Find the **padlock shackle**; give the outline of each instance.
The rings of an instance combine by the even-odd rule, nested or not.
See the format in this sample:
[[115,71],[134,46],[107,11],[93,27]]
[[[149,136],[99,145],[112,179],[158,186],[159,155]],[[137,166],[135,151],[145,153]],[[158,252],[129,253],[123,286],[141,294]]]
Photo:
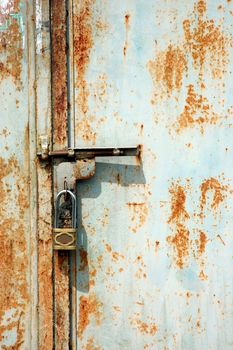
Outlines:
[[76,228],[76,197],[73,192],[72,192],[69,190],[62,190],[56,195],[56,199],[55,204],[56,202],[55,209],[55,227],[58,228],[59,210],[60,204],[60,200],[62,196],[62,195],[66,195],[69,194],[71,198],[72,202],[72,228]]

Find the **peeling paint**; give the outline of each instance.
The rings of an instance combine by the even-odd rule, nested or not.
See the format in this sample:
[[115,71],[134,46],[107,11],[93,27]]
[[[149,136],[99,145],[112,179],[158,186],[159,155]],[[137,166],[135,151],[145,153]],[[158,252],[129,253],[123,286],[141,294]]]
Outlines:
[[113,261],[116,262],[120,259],[124,259],[125,257],[121,254],[117,252],[112,250],[111,246],[109,244],[105,244],[105,248],[107,252],[111,254],[112,258]]
[[91,321],[92,320],[94,320],[96,325],[100,325],[102,318],[102,310],[103,304],[97,299],[96,295],[92,293],[88,296],[81,296],[79,299],[79,310],[78,331],[78,336],[81,340],[84,332]]
[[156,87],[158,83],[162,83],[161,84],[165,93],[170,97],[174,90],[180,90],[182,86],[183,79],[183,75],[187,72],[187,63],[183,49],[178,47],[174,47],[171,45],[169,45],[167,50],[163,52],[159,53],[155,61],[149,61],[147,65],[153,81]]
[[70,325],[69,318],[70,307],[69,300],[69,269],[68,252],[57,252],[54,258],[55,264],[55,295],[56,305],[55,303],[56,317],[55,321],[56,323],[56,346],[61,349],[65,348],[69,342],[69,323]]
[[190,84],[187,88],[187,93],[186,102],[183,113],[179,116],[178,121],[178,126],[176,130],[178,133],[187,128],[191,128],[195,126],[201,127],[200,128],[201,133],[203,133],[205,124],[215,125],[219,121],[222,119],[220,116],[213,112],[212,108],[207,99],[203,96],[196,93],[194,89],[194,86]]
[[131,225],[129,226],[129,230],[134,233],[135,233],[145,224],[148,214],[148,208],[147,203],[144,202],[140,203],[132,202],[128,202],[127,205],[129,209],[130,215]]
[[[23,52],[23,40],[19,21],[17,20],[17,16],[20,12],[19,5],[19,1],[13,1],[15,2],[10,2],[6,8],[1,8],[2,12],[0,19],[0,63],[1,81],[10,77],[11,77],[16,86],[18,90],[22,87],[21,75]],[[5,25],[6,29],[4,30]]]
[[206,65],[211,67],[212,74],[213,78],[221,78],[226,68],[226,65],[229,63],[228,48],[231,42],[231,38],[228,38],[222,33],[221,26],[216,26],[214,19],[207,19],[207,5],[206,1],[200,0],[195,5],[195,14],[197,14],[197,19],[188,19],[183,22],[183,26],[185,38],[185,44],[193,60],[194,66],[199,72],[199,76],[201,79]]
[[91,142],[94,146],[96,138],[96,133],[92,129],[91,123],[87,114],[88,110],[88,98],[90,94],[88,84],[85,79],[86,70],[90,60],[90,54],[93,44],[92,21],[92,15],[94,0],[84,0],[80,6],[79,13],[74,16],[74,29],[75,33],[74,40],[74,60],[76,68],[77,73],[76,80],[76,86],[78,90],[78,94],[77,99],[78,108],[81,114],[78,121],[77,126],[79,133],[84,141]]
[[[26,227],[24,221],[25,215],[29,205],[26,186],[27,180],[24,174],[24,170],[19,164],[16,158],[13,156],[7,161],[0,157],[0,173],[1,201],[0,219],[1,223],[0,232],[0,237],[1,243],[0,247],[1,263],[0,275],[1,285],[5,287],[0,289],[0,346],[5,349],[5,339],[7,332],[11,331],[15,328],[17,329],[15,341],[12,345],[17,349],[24,341],[24,334],[25,330],[24,323],[24,319],[26,315],[26,308],[29,301],[29,293],[27,279],[28,258],[27,255],[27,244],[25,234]],[[12,214],[9,210],[9,200],[14,199],[16,201],[17,207],[16,211]],[[9,184],[10,177],[14,179],[16,188],[14,190]],[[6,313],[11,313],[12,310],[12,316],[6,319]]]
[[101,350],[101,347],[95,345],[94,338],[92,337],[93,338],[89,338],[85,347],[83,348],[86,350]]
[[54,134],[54,142],[57,147],[66,146],[67,134],[67,78],[66,55],[66,8],[64,0],[57,1],[51,1],[52,25],[52,71],[52,83],[53,105],[53,112]]
[[198,247],[199,254],[203,254],[205,251],[206,246],[207,242],[207,237],[205,233],[201,231],[200,230],[199,237],[199,249]]
[[200,207],[200,217],[202,217],[203,219],[204,214],[204,210],[207,204],[208,196],[208,194],[212,193],[213,194],[212,199],[212,203],[210,204],[211,208],[215,211],[223,201],[225,197],[225,193],[227,189],[226,186],[220,184],[220,182],[215,178],[211,178],[204,181],[203,182],[200,187],[201,192]]
[[189,231],[185,226],[185,222],[190,217],[185,208],[186,196],[185,189],[181,185],[173,183],[169,191],[171,196],[171,214],[167,222],[171,225],[171,227],[174,232],[174,236],[168,236],[167,240],[173,247],[176,253],[176,264],[181,270],[185,265],[185,263],[189,254],[190,239],[190,235]]
[[[169,44],[166,50],[156,53],[156,59],[148,61],[147,67],[151,75],[152,80],[154,84],[154,91],[151,103],[154,105],[157,101],[157,95],[161,98],[174,97],[173,92],[180,90],[183,84],[184,75],[189,79],[191,75],[189,71],[188,63],[191,59],[193,63],[193,67],[198,73],[200,88],[203,88],[203,76],[206,70],[211,69],[212,79],[221,79],[226,72],[230,61],[229,50],[232,45],[232,36],[228,35],[224,35],[220,24],[216,25],[214,19],[207,19],[207,5],[206,1],[200,0],[195,3],[193,14],[187,19],[183,20],[183,27],[184,39],[179,45]],[[187,94],[186,105],[178,123],[180,127],[189,126],[193,127],[195,124],[212,123],[216,123],[216,114],[210,110],[210,104],[205,97],[196,95],[193,85],[189,84]],[[197,113],[196,120],[192,117]],[[203,115],[199,115],[202,108]],[[190,103],[192,98],[194,104]],[[198,106],[198,110],[194,109]],[[162,86],[162,92],[160,91]]]
[[141,334],[145,334],[153,336],[156,335],[157,331],[157,327],[156,324],[152,323],[149,323],[149,324],[139,319],[134,319],[136,320],[131,320],[131,325],[134,325]]

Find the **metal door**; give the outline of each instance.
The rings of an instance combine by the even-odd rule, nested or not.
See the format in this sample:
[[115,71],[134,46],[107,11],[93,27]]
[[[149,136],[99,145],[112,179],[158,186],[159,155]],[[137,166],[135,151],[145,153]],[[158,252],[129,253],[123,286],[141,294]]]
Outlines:
[[[1,239],[0,300],[0,348],[5,349],[93,349],[97,350],[140,349],[214,349],[228,350],[233,348],[232,281],[232,118],[232,1],[193,0],[186,2],[179,0],[153,1],[61,0],[37,0],[33,2],[13,0],[1,0],[0,5],[0,86],[1,188],[0,235]],[[36,159],[37,151],[46,158],[48,150],[60,150],[66,148],[127,147],[142,144],[141,157],[117,158],[96,158],[96,169],[91,180],[77,182],[78,210],[78,240],[77,265],[65,255],[52,254],[52,183],[54,192],[61,187],[65,174],[68,180],[74,168],[66,166],[59,172],[52,168],[48,161],[41,163]],[[71,313],[69,295],[71,289],[77,293],[77,323],[74,296]],[[70,266],[77,283],[67,277]]]
[[232,145],[232,23],[233,6],[231,1],[194,0],[190,1],[110,1],[74,0],[72,5],[73,15],[71,41],[71,91],[70,96],[71,144],[77,147],[121,147],[141,144],[143,148],[141,158],[120,160],[96,158],[96,175],[87,182],[78,183],[79,257],[77,268],[77,348],[101,350],[182,349],[233,349],[232,284]]

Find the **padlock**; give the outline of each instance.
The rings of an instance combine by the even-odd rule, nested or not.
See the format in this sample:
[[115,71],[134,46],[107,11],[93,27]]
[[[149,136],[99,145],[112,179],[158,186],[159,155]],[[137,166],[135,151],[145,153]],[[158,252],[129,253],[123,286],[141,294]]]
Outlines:
[[[55,227],[53,230],[53,246],[54,250],[76,250],[76,196],[69,190],[63,190],[58,193],[56,197],[55,214]],[[71,198],[72,204],[72,227],[59,228],[59,227],[60,201],[62,197],[63,196],[67,196],[68,194]]]

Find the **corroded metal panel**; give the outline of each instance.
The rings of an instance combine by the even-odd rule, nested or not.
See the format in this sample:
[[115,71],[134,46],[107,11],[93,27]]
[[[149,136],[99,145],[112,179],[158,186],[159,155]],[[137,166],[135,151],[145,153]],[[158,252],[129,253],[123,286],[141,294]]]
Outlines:
[[37,348],[37,314],[36,309],[37,297],[36,269],[31,268],[37,265],[36,224],[37,210],[36,206],[35,137],[35,102],[33,85],[35,81],[34,70],[35,62],[34,57],[33,16],[33,7],[26,1],[11,0],[11,1],[0,1],[0,94],[1,98],[0,111],[0,147],[1,151],[0,164],[1,209],[0,214],[0,315],[0,349],[22,349]]
[[66,56],[67,50],[66,17],[67,19],[66,10],[66,1],[60,0],[55,0],[51,2],[51,18],[52,48],[52,63],[51,67],[52,71],[52,88],[53,110],[53,139],[54,149],[60,149],[64,148],[68,146],[67,141],[68,128],[67,121],[67,109],[68,105],[67,96],[67,62]]
[[76,146],[121,146],[143,145],[141,159],[109,160],[98,158],[95,176],[89,181],[78,184],[79,249],[77,271],[78,320],[77,325],[78,349],[139,349],[170,349],[179,350],[214,349],[229,350],[233,348],[232,279],[232,225],[233,195],[232,170],[233,166],[232,149],[232,124],[233,120],[232,83],[233,1],[202,0],[176,1],[78,1],[74,2],[74,16],[75,136]]
[[[52,230],[52,178],[51,167],[48,163],[41,166],[37,161],[37,176],[38,196],[37,200],[38,212],[37,236],[38,242],[38,269],[37,273],[38,287],[38,349],[53,349],[53,335],[54,331],[53,316],[53,290],[52,275],[53,267],[52,238],[51,234]],[[36,105],[37,150],[39,149],[41,136],[45,137],[49,145],[51,145],[51,82],[50,25],[50,13],[49,2],[46,0],[35,0],[34,7],[36,54]]]

